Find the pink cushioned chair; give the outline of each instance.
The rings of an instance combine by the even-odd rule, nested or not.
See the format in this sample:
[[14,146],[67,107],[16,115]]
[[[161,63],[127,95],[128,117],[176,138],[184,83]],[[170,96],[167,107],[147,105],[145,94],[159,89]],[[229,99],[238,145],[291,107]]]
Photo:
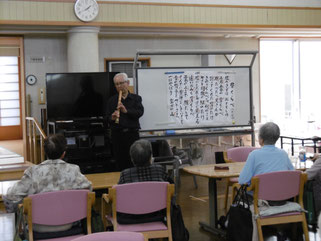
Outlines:
[[[234,162],[246,162],[247,159],[250,152],[251,152],[254,150],[259,149],[258,147],[244,146],[240,146],[242,147],[237,147],[231,148],[224,152],[223,153],[225,162],[227,163]],[[229,187],[233,185],[234,183],[238,183],[238,178],[227,178],[227,184],[225,194],[225,203],[224,210],[225,208],[225,213],[227,213],[228,197],[229,191]]]
[[[95,200],[95,193],[88,190],[64,190],[62,191],[57,191],[35,194],[24,198],[23,205],[24,212],[28,217],[27,221],[29,230],[29,241],[33,241],[33,224],[52,225],[62,225],[75,222],[84,218],[87,218],[87,232],[91,234],[91,209]],[[77,235],[52,239],[47,239],[45,240],[66,241],[70,241],[85,234],[79,234]]]
[[[166,182],[140,182],[136,183],[132,183],[119,185],[116,185],[109,189],[109,194],[103,194],[103,201],[110,202],[112,203],[112,220],[114,231],[126,231],[139,232],[143,234],[146,241],[151,238],[167,238],[172,241],[170,210],[171,206],[171,201],[174,191],[174,185]],[[117,212],[129,214],[143,214],[155,212],[166,208],[166,223],[160,222],[154,222],[135,224],[119,224],[117,221]]]
[[144,241],[144,237],[143,234],[135,232],[99,232],[101,233],[96,233],[87,235],[82,237],[77,238],[71,241]]
[[301,222],[302,224],[305,237],[305,241],[309,241],[308,229],[305,214],[304,212],[297,211],[293,212],[281,213],[268,216],[260,216],[260,212],[258,206],[258,199],[273,201],[287,200],[291,198],[295,197],[296,202],[298,202],[303,211],[303,195],[304,185],[307,179],[307,174],[300,171],[281,171],[279,172],[274,172],[258,175],[252,178],[251,185],[248,189],[248,191],[254,190],[253,196],[254,200],[253,204],[254,206],[254,212],[258,217],[256,220],[259,239],[260,241],[264,241],[263,240],[262,226],[267,225]]

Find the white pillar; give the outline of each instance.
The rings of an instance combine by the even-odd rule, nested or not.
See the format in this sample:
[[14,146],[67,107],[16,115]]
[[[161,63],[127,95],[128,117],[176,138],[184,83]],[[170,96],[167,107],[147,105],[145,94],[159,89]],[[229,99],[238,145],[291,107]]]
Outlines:
[[68,31],[68,43],[67,50],[68,68],[68,72],[99,72],[99,50],[98,39],[99,27],[90,26],[86,27],[74,27]]

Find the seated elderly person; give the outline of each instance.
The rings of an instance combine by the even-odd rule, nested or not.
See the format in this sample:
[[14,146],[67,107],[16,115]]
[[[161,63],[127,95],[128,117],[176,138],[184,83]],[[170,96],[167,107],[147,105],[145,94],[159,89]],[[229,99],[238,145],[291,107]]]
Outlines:
[[[239,184],[250,184],[251,178],[259,174],[260,174],[278,171],[295,170],[289,158],[287,153],[283,150],[275,147],[275,143],[276,143],[280,135],[280,131],[279,126],[272,122],[268,122],[261,127],[259,131],[259,143],[262,147],[262,148],[252,151],[249,155],[246,162],[244,167],[241,172],[239,178]],[[252,241],[258,240],[257,230],[256,226],[256,222],[253,215],[252,219],[253,227],[253,232]],[[269,205],[273,206],[282,205],[286,203],[285,201],[268,201]],[[249,201],[252,202],[252,192],[249,192]],[[278,235],[285,236],[282,232],[278,231]]]
[[166,182],[173,183],[173,181],[168,175],[164,167],[160,165],[152,164],[152,148],[150,142],[146,140],[137,140],[131,145],[130,150],[131,161],[134,163],[134,167],[123,170],[120,175],[119,184],[129,183],[133,182],[154,181],[162,181]]
[[307,192],[311,188],[312,188],[314,201],[313,204],[314,212],[316,216],[320,214],[321,212],[321,158],[318,153],[313,157],[314,163],[311,167],[306,170],[308,177],[309,182],[307,184]]
[[[44,144],[44,149],[48,160],[45,161],[37,165],[32,166],[25,170],[23,177],[13,187],[9,188],[7,193],[3,198],[7,211],[13,212],[17,209],[17,205],[22,202],[23,198],[29,195],[45,192],[76,189],[92,189],[92,185],[80,171],[79,166],[71,164],[69,164],[62,160],[64,158],[66,151],[66,138],[58,133],[57,135],[52,135],[45,139]],[[35,223],[33,229],[38,232],[48,232],[63,231],[71,228],[72,224],[70,224],[59,226],[55,226],[37,225]]]
[[[130,154],[134,167],[126,169],[121,172],[120,177],[118,184],[122,184],[135,182],[154,181],[166,182],[173,183],[173,181],[168,175],[164,167],[159,165],[152,164],[152,148],[150,142],[146,140],[137,140],[131,145],[130,150]],[[117,219],[119,223],[126,224],[141,223],[159,221],[163,221],[165,216],[165,210],[161,210],[152,213],[140,215],[136,215],[121,213],[117,213]]]
[[319,154],[316,154],[312,159],[313,162],[314,160],[313,166],[312,164],[311,168],[307,169],[306,172],[308,176],[308,180],[313,180],[318,176],[316,175],[321,175],[321,156],[320,158]]
[[239,183],[242,184],[250,183],[252,177],[256,175],[266,173],[278,171],[295,170],[289,158],[287,153],[283,150],[276,147],[275,148],[275,144],[278,139],[280,135],[280,131],[279,126],[272,122],[268,122],[261,127],[259,131],[259,144],[263,147],[259,149],[252,151],[249,155],[244,167],[241,172],[239,178]]

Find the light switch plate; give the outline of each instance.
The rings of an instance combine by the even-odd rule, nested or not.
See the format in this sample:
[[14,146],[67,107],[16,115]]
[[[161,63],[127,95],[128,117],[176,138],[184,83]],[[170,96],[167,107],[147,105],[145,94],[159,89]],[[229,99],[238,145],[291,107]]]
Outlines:
[[45,104],[46,97],[45,96],[45,89],[43,88],[39,88],[38,91],[38,103],[41,104]]

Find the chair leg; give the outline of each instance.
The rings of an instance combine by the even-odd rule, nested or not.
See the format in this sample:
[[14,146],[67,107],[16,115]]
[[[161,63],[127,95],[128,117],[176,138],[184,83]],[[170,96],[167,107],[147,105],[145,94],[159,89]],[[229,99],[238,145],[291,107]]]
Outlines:
[[227,212],[228,198],[229,190],[230,182],[228,178],[227,180],[225,194],[225,201],[224,199],[225,203],[224,206],[225,214],[226,216]]
[[304,215],[305,215],[303,212],[302,216],[303,215],[303,219],[302,223],[304,235],[305,237],[305,241],[309,241],[309,233],[307,224],[305,216]]
[[197,183],[196,176],[194,174],[193,177],[195,189],[198,189],[198,184]]
[[144,241],[149,241],[148,235],[144,234],[143,233],[144,237]]

